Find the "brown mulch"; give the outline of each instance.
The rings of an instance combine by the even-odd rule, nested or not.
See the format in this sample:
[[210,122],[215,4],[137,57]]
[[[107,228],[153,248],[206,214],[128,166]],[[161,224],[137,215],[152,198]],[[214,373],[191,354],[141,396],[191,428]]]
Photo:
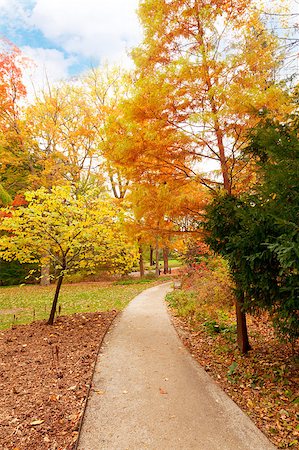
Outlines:
[[180,337],[193,356],[231,398],[246,412],[265,435],[279,448],[299,449],[299,374],[298,357],[294,356],[293,350],[290,345],[284,345],[278,341],[269,322],[267,317],[254,318],[248,316],[250,337],[252,348],[247,355],[242,356],[236,346],[235,339],[228,339],[220,333],[211,336],[201,324],[195,324],[189,319],[176,316],[175,311],[169,308],[175,326]]
[[58,318],[53,326],[49,326],[44,322],[36,322],[0,332],[0,390],[1,394],[0,411],[0,447],[4,450],[12,449],[17,450],[69,450],[73,448],[77,440],[80,421],[83,412],[95,361],[99,348],[99,344],[116,315],[116,311],[78,314]]

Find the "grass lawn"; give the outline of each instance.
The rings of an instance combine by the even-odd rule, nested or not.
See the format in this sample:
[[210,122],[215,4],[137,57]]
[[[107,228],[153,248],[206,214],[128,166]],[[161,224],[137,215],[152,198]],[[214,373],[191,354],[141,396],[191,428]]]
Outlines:
[[[173,268],[180,267],[184,264],[183,263],[181,260],[175,259],[169,259],[168,263],[169,267],[169,268]],[[145,266],[146,270],[150,270],[154,271],[155,269],[155,264],[154,266],[150,266],[149,263],[149,261],[145,261]],[[159,260],[161,261],[159,263],[162,268],[163,266],[163,260]]]
[[[62,286],[59,300],[60,312],[61,315],[68,315],[80,312],[88,312],[105,311],[113,309],[121,310],[138,294],[155,283],[122,285],[113,285],[110,283],[94,282],[91,283],[66,284]],[[22,285],[24,286],[0,287],[0,329],[8,328],[15,324],[24,324],[32,322],[34,320],[41,320],[48,319],[55,290],[55,285],[48,286],[44,287],[36,285]]]
[[168,263],[170,268],[180,267],[184,264],[183,263],[181,260],[173,259],[169,259]]

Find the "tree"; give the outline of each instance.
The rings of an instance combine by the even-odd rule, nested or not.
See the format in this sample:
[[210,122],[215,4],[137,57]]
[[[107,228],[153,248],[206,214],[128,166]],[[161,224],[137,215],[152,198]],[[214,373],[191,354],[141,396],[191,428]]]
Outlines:
[[[212,187],[221,182],[227,192],[231,193],[239,175],[248,166],[248,161],[241,152],[248,129],[260,119],[257,113],[265,110],[278,111],[284,101],[284,95],[273,79],[273,72],[280,60],[276,53],[277,45],[276,38],[267,31],[249,0],[235,0],[231,2],[224,0],[207,3],[199,0],[186,2],[181,0],[166,2],[162,0],[146,0],[140,3],[139,13],[143,24],[145,36],[143,44],[132,53],[137,67],[137,88],[133,104],[136,119],[140,121],[144,127],[145,151],[139,155],[140,162],[144,161],[148,152],[157,162],[162,160],[170,166],[175,167],[191,176],[201,177],[201,181]],[[146,131],[150,124],[154,133],[153,123],[158,125],[168,137],[172,134],[177,140],[177,145],[163,148],[150,141],[152,136]],[[220,168],[221,178],[202,177],[193,162],[206,158],[214,163],[214,168]]]
[[93,108],[93,124],[97,134],[97,144],[101,162],[100,166],[106,180],[108,186],[115,198],[123,199],[128,191],[130,180],[128,177],[128,171],[122,166],[115,163],[115,151],[123,138],[121,126],[119,128],[118,118],[121,110],[120,106],[123,100],[129,97],[132,89],[132,81],[129,73],[116,66],[112,67],[106,65],[100,69],[93,69],[86,74],[81,80],[83,89],[90,104]]
[[[264,271],[269,273],[272,277],[267,290],[262,287],[261,292],[258,291],[259,285],[252,292],[251,297],[266,305],[273,315],[274,323],[281,334],[287,336],[292,342],[299,337],[299,202],[299,184],[298,180],[299,166],[299,142],[298,91],[293,95],[295,113],[286,117],[283,122],[268,120],[252,131],[249,151],[258,159],[261,175],[261,183],[257,186],[255,195],[249,196],[247,202],[256,201],[257,209],[260,214],[273,230],[272,235],[266,237],[265,242],[261,242],[261,246],[265,246],[278,267],[277,274],[272,270],[273,265],[264,266]],[[252,263],[259,263],[259,253],[251,256]],[[274,290],[272,298],[267,298],[267,292]]]
[[93,110],[81,86],[70,83],[64,83],[58,86],[50,87],[48,92],[44,91],[26,111],[26,120],[28,133],[31,137],[31,150],[35,157],[35,174],[33,181],[36,187],[45,186],[50,188],[54,185],[70,183],[78,189],[82,191],[89,188],[91,184],[96,183],[96,178],[99,161],[97,131],[94,124]]
[[56,186],[49,192],[44,188],[26,193],[27,207],[22,207],[10,211],[11,216],[3,219],[0,229],[3,234],[0,241],[0,256],[6,260],[17,260],[21,262],[40,263],[43,259],[48,257],[54,265],[57,276],[57,284],[48,324],[53,324],[59,293],[65,274],[80,269],[93,270],[98,266],[102,266],[111,271],[125,272],[130,270],[136,259],[136,251],[124,234],[120,210],[106,198],[101,198],[90,192],[83,195],[74,195],[74,190],[69,186]]
[[0,68],[0,78],[1,82],[0,89],[0,120],[1,126],[10,124],[17,132],[19,115],[19,101],[26,96],[26,90],[22,80],[22,67],[25,63],[25,59],[18,48],[9,42],[1,39]]
[[[247,141],[247,131],[258,123],[263,112],[268,111],[278,115],[286,106],[286,97],[275,81],[273,74],[281,59],[277,51],[277,40],[265,27],[250,0],[214,1],[208,3],[202,0],[186,1],[145,0],[140,3],[139,13],[144,29],[144,43],[132,53],[137,67],[137,90],[132,102],[132,113],[135,123],[131,130],[138,129],[138,133],[132,133],[133,137],[137,134],[136,145],[128,143],[127,154],[132,155],[133,162],[144,175],[170,176],[193,178],[215,192],[221,186],[229,195],[250,188],[255,182],[255,165],[243,151]],[[242,349],[245,353],[249,346],[241,296],[236,304],[238,333],[242,338]],[[204,174],[200,161],[205,161],[207,167]],[[217,170],[218,174],[208,172],[208,168]]]
[[26,90],[22,80],[23,76],[22,70],[28,65],[28,61],[24,57],[16,46],[2,39],[0,42],[0,139],[0,157],[1,161],[0,170],[0,182],[2,186],[9,195],[13,196],[19,192],[28,188],[30,175],[32,170],[32,164],[31,157],[26,145],[26,134],[21,112],[22,111],[21,104],[26,99]]
[[246,310],[253,311],[266,310],[270,312],[277,330],[281,335],[293,342],[299,337],[299,297],[298,293],[299,279],[299,186],[298,182],[299,162],[298,117],[290,117],[282,123],[267,120],[251,132],[251,142],[249,150],[257,158],[259,167],[259,182],[255,188],[255,192],[245,195],[240,199],[230,196],[218,196],[208,209],[208,221],[206,226],[209,232],[208,241],[215,250],[227,258],[236,283],[238,294],[245,292],[244,305]]
[[180,236],[188,232],[198,235],[198,223],[190,218],[192,211],[192,215],[198,217],[203,214],[204,207],[206,204],[206,197],[201,186],[192,182],[182,184],[176,180],[169,180],[160,184],[152,182],[132,183],[127,199],[129,203],[132,213],[131,220],[129,225],[131,233],[138,237],[140,246],[147,244],[155,251],[155,269],[157,277],[160,271],[159,262],[159,258],[160,250],[163,249],[164,273],[168,272],[168,257],[169,251]]

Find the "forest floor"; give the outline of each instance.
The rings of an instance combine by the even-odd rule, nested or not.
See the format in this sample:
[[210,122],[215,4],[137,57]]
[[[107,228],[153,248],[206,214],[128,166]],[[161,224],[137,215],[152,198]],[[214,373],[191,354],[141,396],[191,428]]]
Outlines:
[[[59,317],[51,328],[43,321],[16,326],[11,329],[0,331],[0,389],[1,393],[0,414],[1,419],[0,426],[1,450],[72,450],[75,445],[96,358],[103,336],[118,312],[114,311],[83,313]],[[299,433],[298,418],[299,394],[298,389],[299,383],[298,366],[289,346],[280,344],[275,337],[272,328],[265,318],[249,318],[250,337],[253,350],[245,357],[240,356],[230,333],[222,332],[212,333],[200,324],[194,325],[187,319],[176,317],[172,309],[173,319],[177,329],[184,343],[196,359],[237,404],[243,409],[278,448],[286,448],[299,449]]]
[[1,420],[0,424],[1,450],[44,450],[73,449],[77,440],[81,417],[84,410],[85,402],[88,393],[95,361],[99,348],[99,344],[117,313],[116,311],[80,314],[59,317],[53,326],[48,326],[45,322],[41,321],[26,325],[21,325],[9,330],[0,331],[0,390],[1,394],[0,411]]
[[235,344],[235,336],[231,336],[228,330],[213,330],[213,323],[208,323],[209,327],[199,323],[194,323],[187,318],[178,317],[173,308],[169,308],[172,315],[174,324],[184,344],[199,363],[214,379],[221,387],[250,417],[260,429],[273,443],[278,448],[286,448],[299,449],[299,374],[298,357],[294,356],[291,346],[281,344],[274,334],[273,329],[266,315],[258,318],[248,317],[250,337],[252,349],[246,356],[241,356]]

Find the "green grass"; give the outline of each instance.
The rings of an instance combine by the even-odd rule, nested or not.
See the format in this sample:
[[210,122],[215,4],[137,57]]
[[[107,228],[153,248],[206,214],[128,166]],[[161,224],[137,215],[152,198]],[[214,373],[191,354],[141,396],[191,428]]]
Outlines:
[[[174,268],[183,266],[184,264],[181,260],[175,259],[169,259],[168,263],[169,267],[170,268]],[[145,261],[145,266],[146,270],[150,270],[155,271],[155,264],[154,266],[150,266],[149,263],[149,261]],[[163,269],[163,260],[160,260],[159,263],[161,269]],[[137,267],[136,270],[139,270]]]
[[184,264],[183,263],[181,260],[173,259],[169,259],[168,263],[170,268],[180,267]]
[[[86,312],[105,311],[113,309],[122,310],[132,299],[146,288],[150,287],[151,283],[143,284],[136,284],[117,286],[106,283],[82,283],[78,284],[67,284],[62,286],[58,305],[61,307],[60,315],[68,315],[80,312]],[[0,288],[0,329],[8,328],[15,324],[23,324],[30,323],[34,320],[41,320],[48,319],[55,290],[55,286],[34,286],[25,285],[21,286],[5,287]]]

